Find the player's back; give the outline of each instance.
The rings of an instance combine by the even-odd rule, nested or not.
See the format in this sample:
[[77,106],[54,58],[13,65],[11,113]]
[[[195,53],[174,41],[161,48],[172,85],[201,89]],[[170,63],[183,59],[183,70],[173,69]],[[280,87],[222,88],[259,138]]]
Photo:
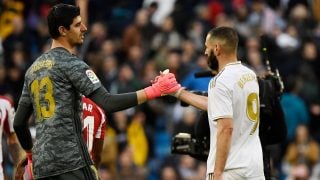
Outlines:
[[91,154],[93,146],[95,139],[104,139],[105,130],[106,126],[106,119],[104,111],[100,108],[91,100],[83,95],[82,99],[83,115],[82,114],[83,120],[82,118],[83,129],[83,133],[84,139],[86,143],[90,154]]
[[[84,93],[86,84],[79,73],[88,66],[75,56],[69,53],[66,49],[60,48],[55,48],[43,54],[31,65],[26,74],[25,79],[24,91],[21,96],[27,99],[30,96],[36,118],[36,141],[33,148],[33,154],[34,160],[33,164],[35,171],[34,173],[36,178],[44,177],[81,168],[91,161],[81,135],[82,126],[81,123],[81,96],[77,87],[81,86]],[[23,101],[19,103],[24,103]]]

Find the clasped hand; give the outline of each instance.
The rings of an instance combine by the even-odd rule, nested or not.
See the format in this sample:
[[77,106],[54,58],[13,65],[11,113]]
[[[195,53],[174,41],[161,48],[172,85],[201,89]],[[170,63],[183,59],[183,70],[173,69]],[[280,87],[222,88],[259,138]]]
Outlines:
[[181,86],[177,81],[174,74],[169,72],[169,70],[166,70],[162,72],[160,70],[160,75],[159,75],[153,80],[151,80],[152,85],[144,89],[148,99],[153,99],[160,96],[169,95],[173,95],[178,92],[181,88]]

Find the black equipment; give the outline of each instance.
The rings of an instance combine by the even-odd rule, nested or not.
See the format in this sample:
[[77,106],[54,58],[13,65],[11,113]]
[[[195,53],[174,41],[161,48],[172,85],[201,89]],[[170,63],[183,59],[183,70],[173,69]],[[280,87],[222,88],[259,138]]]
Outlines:
[[210,145],[210,132],[208,120],[206,111],[201,111],[200,117],[199,118],[195,126],[195,137],[192,137],[190,134],[186,133],[179,133],[173,137],[172,141],[171,152],[174,154],[185,154],[190,155],[190,156],[202,161],[206,161],[209,153]]

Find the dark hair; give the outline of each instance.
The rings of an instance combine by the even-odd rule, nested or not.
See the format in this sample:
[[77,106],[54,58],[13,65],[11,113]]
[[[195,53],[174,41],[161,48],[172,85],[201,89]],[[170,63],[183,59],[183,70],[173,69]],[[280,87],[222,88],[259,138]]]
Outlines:
[[50,35],[54,39],[58,38],[60,35],[59,31],[59,27],[62,26],[69,30],[70,26],[72,23],[74,18],[80,15],[80,8],[76,6],[72,5],[64,4],[58,4],[54,6],[53,6],[49,13],[47,17],[48,26]]
[[208,34],[210,34],[210,39],[217,39],[225,41],[225,44],[224,49],[228,52],[234,52],[237,50],[239,39],[237,32],[232,28],[228,27],[218,27],[210,30]]

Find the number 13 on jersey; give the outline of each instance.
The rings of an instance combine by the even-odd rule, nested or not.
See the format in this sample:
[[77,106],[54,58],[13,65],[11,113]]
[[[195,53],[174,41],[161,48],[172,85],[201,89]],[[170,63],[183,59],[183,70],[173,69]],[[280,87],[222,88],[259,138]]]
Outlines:
[[36,108],[36,113],[38,121],[42,121],[45,118],[50,118],[54,114],[55,106],[55,101],[53,95],[53,87],[52,82],[50,78],[46,76],[39,80],[34,80],[31,84],[31,91],[33,95]]

